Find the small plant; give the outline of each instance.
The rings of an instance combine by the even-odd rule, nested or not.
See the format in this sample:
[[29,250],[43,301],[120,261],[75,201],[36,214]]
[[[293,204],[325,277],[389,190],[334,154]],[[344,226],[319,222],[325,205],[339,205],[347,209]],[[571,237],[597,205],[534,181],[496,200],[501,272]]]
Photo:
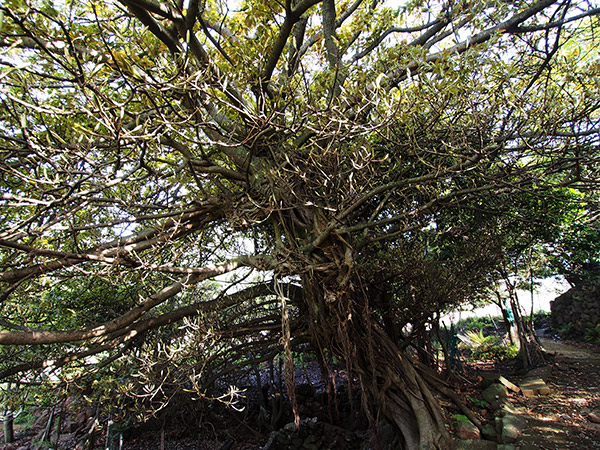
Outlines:
[[518,354],[517,346],[511,345],[507,345],[502,338],[494,335],[484,336],[481,330],[477,331],[472,330],[465,333],[462,340],[471,348],[472,356],[471,354],[472,359],[481,360],[488,360],[493,359],[498,360],[502,360],[515,358]]
[[600,324],[598,324],[594,325],[590,323],[586,328],[584,339],[588,342],[599,343],[600,345]]
[[476,407],[481,408],[485,408],[488,404],[488,402],[482,399],[479,399],[471,396],[467,396],[468,400]]
[[562,326],[559,330],[559,334],[562,336],[571,336],[573,335],[575,331],[575,327],[573,323],[569,323],[564,326]]

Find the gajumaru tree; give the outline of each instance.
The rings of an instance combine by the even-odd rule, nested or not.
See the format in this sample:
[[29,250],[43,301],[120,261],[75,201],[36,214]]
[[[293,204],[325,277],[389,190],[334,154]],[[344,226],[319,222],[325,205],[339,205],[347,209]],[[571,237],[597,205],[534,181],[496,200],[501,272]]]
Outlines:
[[[595,50],[598,7],[589,1],[416,1],[394,2],[358,0],[213,1],[125,0],[99,3],[8,0],[1,6],[0,227],[2,376],[8,377],[44,367],[61,366],[94,354],[115,357],[150,331],[185,318],[222,312],[223,339],[235,337],[237,346],[281,345],[287,356],[295,342],[309,341],[325,365],[329,356],[337,355],[362,382],[365,407],[370,416],[384,415],[396,428],[405,448],[448,448],[449,440],[435,394],[439,390],[432,378],[423,376],[379,320],[377,299],[368,295],[383,269],[393,261],[397,282],[388,284],[392,307],[423,318],[461,299],[461,295],[442,295],[433,276],[413,291],[436,300],[406,294],[411,287],[398,281],[427,251],[402,257],[402,249],[416,249],[423,236],[457,232],[450,220],[435,222],[442,210],[445,218],[469,210],[486,215],[484,198],[501,198],[506,210],[523,191],[541,196],[560,185],[588,190],[598,175],[599,64]],[[482,264],[464,280],[481,279],[494,268],[494,236],[474,233],[463,237],[483,244],[471,246],[470,257],[481,251]],[[211,280],[225,273],[230,275],[217,291]],[[231,308],[246,308],[228,324]]]

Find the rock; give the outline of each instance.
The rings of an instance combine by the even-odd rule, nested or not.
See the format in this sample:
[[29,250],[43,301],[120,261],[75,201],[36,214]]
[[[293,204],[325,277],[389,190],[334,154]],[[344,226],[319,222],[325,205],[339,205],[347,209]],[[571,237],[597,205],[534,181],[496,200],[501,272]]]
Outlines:
[[600,414],[596,414],[595,412],[592,412],[587,415],[587,419],[591,422],[600,424]]
[[516,448],[511,444],[498,444],[497,446],[497,450],[513,450]]
[[480,432],[478,428],[471,422],[467,420],[458,420],[455,425],[455,430],[458,437],[463,440],[476,440],[481,438]]
[[600,308],[599,302],[600,292],[600,288],[597,286],[588,285],[580,279],[573,288],[556,298],[551,304],[551,322],[553,330],[565,329],[567,334],[574,336],[583,336],[587,327],[590,325],[594,326],[599,323],[599,318],[598,311]]
[[456,443],[456,450],[497,450],[497,444],[492,441],[477,439],[479,440],[470,440],[458,440]]
[[482,380],[481,384],[484,389],[487,388],[497,382],[499,378],[502,375],[490,373],[483,373],[481,374]]
[[501,442],[506,443],[513,443],[517,441],[523,432],[519,429],[518,429],[513,426],[503,426],[502,432],[500,438]]
[[504,385],[498,383],[494,383],[487,388],[482,392],[482,396],[487,402],[491,404],[497,400],[501,398],[508,398],[508,391]]
[[517,441],[521,435],[523,430],[527,427],[527,421],[522,417],[515,414],[506,413],[502,419],[502,430],[500,438],[501,442],[509,444]]
[[491,402],[489,402],[489,406],[491,410],[495,411],[502,410],[506,407],[506,405],[510,404],[507,397],[505,398],[501,397]]
[[290,422],[283,427],[284,431],[291,433],[295,431],[296,431],[296,426],[294,422]]
[[499,417],[495,417],[495,421],[494,423],[497,435],[500,435],[502,431],[502,419]]
[[492,441],[497,440],[498,433],[497,433],[495,425],[491,423],[489,423],[484,425],[482,431],[482,435],[485,439],[492,440]]

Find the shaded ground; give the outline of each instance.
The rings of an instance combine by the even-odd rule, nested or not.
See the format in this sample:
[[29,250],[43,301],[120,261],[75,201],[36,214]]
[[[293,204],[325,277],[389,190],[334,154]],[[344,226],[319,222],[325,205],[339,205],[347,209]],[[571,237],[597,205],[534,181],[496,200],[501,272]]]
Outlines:
[[[555,354],[554,362],[543,376],[551,390],[551,395],[526,398],[521,395],[511,395],[510,400],[516,411],[527,419],[528,425],[522,436],[514,445],[515,450],[561,450],[565,449],[588,450],[600,449],[600,424],[589,421],[589,414],[594,411],[600,413],[600,346],[542,338],[543,345],[551,353]],[[217,422],[211,421],[203,426],[202,430],[192,433],[184,427],[167,429],[164,434],[158,428],[151,428],[128,437],[122,448],[126,450],[162,449],[169,450],[242,450],[259,449],[265,444],[270,434],[264,430],[258,431],[244,422],[243,418],[230,413]],[[314,448],[349,449],[364,447],[357,433],[353,442],[348,441],[348,432],[341,428],[330,426],[324,429],[321,425],[313,431],[319,435]],[[480,371],[495,371],[503,374],[515,382],[519,382],[519,375],[516,365],[511,363],[478,363],[471,366]],[[32,450],[32,435],[17,427],[16,432],[17,441],[10,445],[0,445],[0,450]],[[494,420],[490,411],[472,404],[480,417],[489,422]],[[476,393],[471,391],[474,385],[466,379],[462,396],[468,398]],[[61,449],[74,448],[76,440],[61,440]],[[97,444],[105,442],[101,433],[96,440]],[[356,429],[350,424],[344,424],[346,430]],[[304,403],[314,398],[309,395]]]
[[552,392],[547,396],[540,396],[528,399],[520,398],[516,403],[525,408],[528,414],[528,427],[518,448],[528,449],[579,449],[584,450],[600,449],[600,424],[589,421],[589,413],[600,410],[600,347],[572,342],[565,342],[542,338],[542,342],[547,351],[556,355],[554,364],[546,381]]
[[[538,369],[536,377],[543,378],[552,392],[548,395],[543,395],[527,398],[520,394],[509,393],[509,401],[511,405],[511,412],[526,419],[527,423],[520,438],[512,444],[516,450],[564,450],[568,449],[585,450],[600,449],[600,424],[591,422],[588,416],[595,411],[596,415],[600,415],[600,346],[570,341],[564,341],[547,337],[540,338],[545,349],[555,357],[553,363],[543,369]],[[480,373],[492,373],[501,374],[517,385],[525,376],[514,363],[481,362],[470,365]],[[487,422],[492,422],[491,412],[484,409],[478,414]]]

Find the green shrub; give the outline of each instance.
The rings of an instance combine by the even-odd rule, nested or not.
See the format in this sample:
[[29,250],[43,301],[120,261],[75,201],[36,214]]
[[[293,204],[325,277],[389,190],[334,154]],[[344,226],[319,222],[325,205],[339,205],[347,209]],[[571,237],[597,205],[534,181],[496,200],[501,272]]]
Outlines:
[[33,424],[37,418],[36,414],[30,410],[26,410],[28,411],[23,411],[19,414],[15,416],[14,423],[15,425],[19,425],[22,429],[28,430]]
[[515,358],[518,354],[518,348],[514,345],[506,345],[503,339],[495,335],[484,336],[481,330],[477,331],[473,330],[465,333],[466,340],[471,349],[471,358],[477,360],[502,360]]
[[600,344],[600,324],[595,325],[591,323],[589,323],[586,327],[584,338],[587,342],[591,342],[598,343]]

